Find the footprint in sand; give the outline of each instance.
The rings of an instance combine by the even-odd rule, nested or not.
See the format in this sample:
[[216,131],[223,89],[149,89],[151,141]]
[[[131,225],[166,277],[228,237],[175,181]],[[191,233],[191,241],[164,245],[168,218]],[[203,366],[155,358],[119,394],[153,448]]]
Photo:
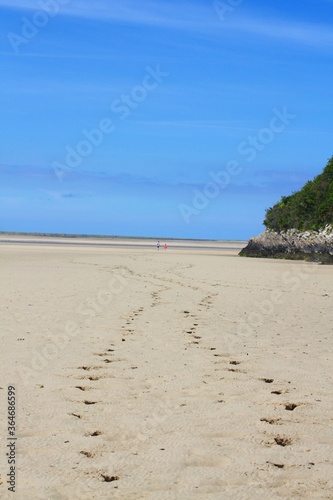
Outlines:
[[261,422],[265,422],[271,425],[282,425],[282,423],[281,418],[261,418],[260,420]]
[[115,476],[111,475],[113,476],[106,474],[101,474],[101,479],[102,477],[103,481],[107,482],[111,482],[119,480],[120,478],[119,476]]
[[286,404],[285,409],[289,411],[294,411],[299,405],[291,403],[287,403],[289,404]]
[[79,419],[83,418],[82,417],[80,414],[72,413],[70,414],[68,414],[75,417]]
[[80,451],[80,454],[82,454],[86,456],[88,458],[94,458],[95,454],[91,452],[87,451]]
[[274,440],[276,444],[283,447],[292,445],[294,443],[293,439],[289,437],[277,435],[274,439]]
[[82,366],[77,368],[80,370],[89,371],[91,370],[100,369],[103,367],[99,366]]
[[275,463],[268,461],[266,463],[271,465],[277,468],[282,469],[286,467],[284,466],[286,465],[282,464]]

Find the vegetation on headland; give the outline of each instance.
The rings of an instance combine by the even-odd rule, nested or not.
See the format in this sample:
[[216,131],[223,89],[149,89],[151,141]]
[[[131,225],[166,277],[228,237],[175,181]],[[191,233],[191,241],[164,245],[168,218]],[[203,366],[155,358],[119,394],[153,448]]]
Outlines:
[[322,173],[315,177],[312,181],[308,181],[302,189],[289,196],[282,196],[281,200],[272,207],[267,210],[264,222],[265,228],[278,232],[290,229],[296,229],[300,231],[315,230],[319,230],[323,228],[328,224],[333,224],[333,155],[328,162]]
[[266,231],[250,239],[246,247],[241,250],[239,256],[293,259],[301,259],[328,264],[333,264],[333,156],[328,162],[322,173],[311,181],[307,182],[303,188],[289,196],[285,196],[276,204],[267,210],[265,221]]

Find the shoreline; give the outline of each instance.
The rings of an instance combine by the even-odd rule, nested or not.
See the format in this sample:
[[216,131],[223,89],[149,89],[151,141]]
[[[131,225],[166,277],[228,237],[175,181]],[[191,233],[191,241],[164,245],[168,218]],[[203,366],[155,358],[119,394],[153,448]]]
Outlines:
[[182,238],[158,236],[132,236],[110,235],[89,234],[53,233],[15,232],[0,231],[0,239],[3,237],[8,237],[10,238],[15,237],[52,238],[75,239],[102,239],[118,240],[116,239],[125,240],[143,240],[141,241],[149,240],[154,241],[161,240],[176,241],[211,242],[218,242],[222,241],[231,242],[245,242],[249,240],[241,239],[221,239],[199,238]]
[[[145,248],[149,249],[156,248],[156,244],[157,240],[152,238],[114,237],[78,236],[73,238],[70,236],[66,237],[62,236],[30,235],[6,235],[0,234],[0,245],[13,244],[39,245],[72,246],[77,247],[81,246],[92,247],[104,247],[115,248],[119,247],[130,248]],[[245,240],[205,240],[183,239],[159,239],[168,243],[168,250],[175,249],[181,249],[185,250],[192,249],[201,249],[219,251],[223,251],[227,250],[234,251],[240,251],[246,242]],[[160,251],[164,250],[161,247]]]

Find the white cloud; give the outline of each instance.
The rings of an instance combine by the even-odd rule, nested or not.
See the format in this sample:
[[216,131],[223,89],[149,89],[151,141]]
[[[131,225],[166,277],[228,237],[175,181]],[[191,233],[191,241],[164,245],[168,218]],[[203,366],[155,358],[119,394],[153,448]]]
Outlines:
[[152,127],[155,129],[158,127],[166,127],[175,128],[175,127],[188,129],[214,129],[226,131],[226,130],[241,131],[249,131],[249,132],[253,130],[249,124],[246,125],[244,121],[217,120],[183,120],[147,121],[141,121],[137,120],[134,124],[146,127]]
[[316,46],[320,46],[333,49],[333,33],[331,27],[311,23],[286,21],[282,19],[270,20],[250,18],[247,19],[243,18],[241,20],[237,18],[237,23],[233,24],[233,28],[256,35],[277,39],[282,41],[293,42],[306,45]]
[[[133,0],[112,0],[112,7],[107,0],[70,0],[66,5],[59,5],[59,14],[63,15],[121,23],[180,29],[199,29],[207,31],[206,20],[207,22],[207,15],[214,20],[214,11],[210,7],[210,3],[207,7],[196,6],[186,3],[176,5],[163,2],[144,1],[140,3]],[[48,0],[0,0],[0,6],[17,9],[40,10],[40,6]]]
[[[112,4],[107,0],[70,0],[64,5],[59,5],[59,14],[69,16],[121,24],[126,24],[160,28],[164,28],[193,33],[215,39],[229,35],[235,35],[250,34],[285,42],[324,48],[333,48],[333,33],[330,25],[288,20],[281,18],[258,18],[247,8],[241,5],[228,14],[223,22],[220,21],[211,1],[206,4],[196,5],[187,1],[173,2],[145,0],[112,0]],[[15,9],[40,10],[40,5],[48,0],[0,0],[0,6]]]

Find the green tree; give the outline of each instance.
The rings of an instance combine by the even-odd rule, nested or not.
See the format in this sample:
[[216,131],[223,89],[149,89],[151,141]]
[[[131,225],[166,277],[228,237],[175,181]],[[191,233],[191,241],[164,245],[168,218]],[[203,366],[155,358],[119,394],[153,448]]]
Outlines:
[[311,229],[318,230],[322,228],[327,224],[333,224],[333,155],[328,162],[322,173],[315,177],[312,181],[308,181],[300,191],[296,192],[289,196],[282,196],[281,200],[272,207],[266,210],[266,216],[264,222],[265,227],[278,232],[293,228],[302,231]]

